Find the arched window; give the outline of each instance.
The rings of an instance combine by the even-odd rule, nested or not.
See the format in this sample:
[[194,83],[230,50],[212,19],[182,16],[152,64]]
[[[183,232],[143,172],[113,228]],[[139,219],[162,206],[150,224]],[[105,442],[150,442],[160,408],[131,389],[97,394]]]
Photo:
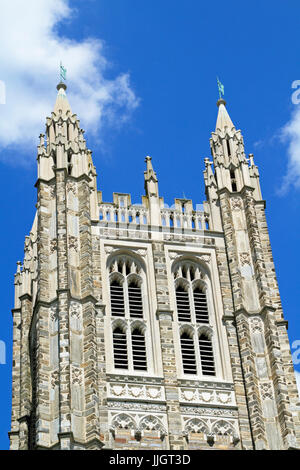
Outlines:
[[[150,343],[147,336],[148,334],[148,306],[145,271],[143,266],[143,262],[132,256],[120,253],[110,258],[107,266],[110,283],[110,312],[108,309],[108,317],[111,316],[112,329],[113,363],[115,369],[125,369],[131,373],[135,371],[140,372],[151,371],[153,360],[150,354]],[[120,318],[118,321],[116,317]]]
[[198,323],[209,323],[208,308],[206,294],[203,290],[198,287],[196,287],[193,291],[194,307],[195,311],[196,321]]
[[207,335],[202,333],[199,337],[199,346],[201,366],[202,375],[215,376],[215,369],[213,351],[212,343],[210,339],[209,339]]
[[206,376],[216,376],[212,339],[214,320],[211,316],[213,306],[209,300],[210,284],[208,273],[205,267],[199,263],[189,260],[183,260],[174,264],[172,269],[174,277],[176,304],[176,309],[178,325],[178,339],[180,342],[180,350],[182,362],[182,370],[183,374],[194,374]]
[[143,333],[139,328],[135,328],[132,333],[132,349],[133,365],[133,369],[136,370],[142,371],[146,371],[147,369],[146,351],[145,338]]
[[176,296],[177,308],[178,320],[181,321],[186,322],[190,322],[191,318],[190,308],[189,295],[188,291],[184,289],[180,284],[176,289]]
[[119,280],[116,279],[111,282],[110,286],[111,306],[111,314],[114,316],[124,316],[125,314],[124,295],[124,291],[123,286]]
[[127,341],[126,334],[120,327],[116,327],[113,332],[113,346],[114,360],[114,364],[115,368],[124,369],[128,369],[128,362],[127,345]]
[[128,291],[129,305],[130,317],[135,318],[143,318],[143,308],[142,295],[141,288],[136,281],[131,281],[129,285],[128,286]]
[[183,370],[185,374],[197,374],[197,370],[195,353],[194,342],[193,336],[190,336],[187,332],[183,332],[180,337],[182,358]]

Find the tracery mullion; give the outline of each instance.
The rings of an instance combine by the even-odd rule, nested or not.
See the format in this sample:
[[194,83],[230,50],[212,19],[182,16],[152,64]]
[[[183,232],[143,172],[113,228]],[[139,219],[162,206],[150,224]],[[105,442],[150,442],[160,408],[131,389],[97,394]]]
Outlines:
[[196,318],[194,305],[193,290],[192,284],[193,283],[189,282],[188,289],[189,298],[190,312],[190,322],[192,323],[196,323]]
[[128,289],[128,281],[127,277],[125,277],[124,284],[124,295],[125,313],[125,318],[129,319],[130,317],[129,306]]
[[132,333],[130,323],[128,320],[127,335],[127,345],[128,363],[128,370],[132,372],[133,370],[133,361],[132,342]]

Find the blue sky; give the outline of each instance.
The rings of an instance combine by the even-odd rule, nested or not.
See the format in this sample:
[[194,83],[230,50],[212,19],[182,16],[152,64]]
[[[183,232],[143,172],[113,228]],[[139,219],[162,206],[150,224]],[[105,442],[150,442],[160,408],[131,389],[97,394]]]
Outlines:
[[22,0],[13,0],[1,6],[0,29],[0,79],[6,88],[6,104],[0,104],[0,155],[2,226],[1,235],[2,261],[1,279],[2,291],[2,313],[0,319],[0,339],[7,345],[7,365],[0,365],[1,392],[0,449],[8,448],[7,432],[10,425],[11,381],[11,351],[13,292],[13,277],[16,267],[16,261],[23,258],[24,237],[29,233],[35,212],[36,148],[39,133],[44,130],[45,117],[50,114],[55,99],[59,63],[62,59],[68,71],[68,93],[73,111],[78,113],[98,171],[98,189],[103,191],[104,200],[111,201],[113,191],[131,192],[133,202],[138,202],[143,192],[144,156],[151,155],[158,175],[160,193],[168,204],[184,194],[198,204],[204,201],[203,158],[210,155],[209,136],[214,129],[217,112],[217,74],[225,86],[227,108],[236,127],[242,129],[247,153],[253,153],[260,172],[263,196],[267,203],[267,218],[285,317],[289,322],[289,335],[291,343],[299,339],[299,283],[298,279],[300,222],[299,218],[300,164],[300,106],[292,102],[292,83],[300,78],[300,5],[298,1],[216,1],[212,3],[195,0],[73,0],[71,9],[67,0],[27,1],[25,10]]

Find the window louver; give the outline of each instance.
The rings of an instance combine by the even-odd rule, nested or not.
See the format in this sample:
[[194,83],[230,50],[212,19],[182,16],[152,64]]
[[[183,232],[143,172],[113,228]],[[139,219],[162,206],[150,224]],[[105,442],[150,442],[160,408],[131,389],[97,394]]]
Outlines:
[[183,370],[185,374],[195,374],[197,373],[196,362],[194,345],[194,341],[192,337],[191,339],[185,332],[184,334],[182,334],[180,339],[181,341],[182,360],[183,364]]
[[208,308],[207,302],[206,293],[204,293],[198,288],[196,288],[193,293],[194,299],[194,305],[196,318],[196,322],[199,323],[209,323]]
[[114,364],[115,368],[126,369],[128,369],[127,345],[126,335],[120,328],[118,328],[114,330],[113,335],[113,342],[114,360]]
[[215,374],[215,369],[213,353],[212,342],[204,335],[200,335],[199,340],[199,344],[200,356],[202,372],[203,375],[207,375],[214,376]]
[[139,329],[135,329],[132,334],[132,345],[133,365],[133,369],[136,370],[142,370],[147,371],[146,350],[145,339],[144,335]]
[[143,311],[142,296],[141,289],[136,283],[129,285],[128,290],[129,304],[130,316],[134,318],[143,318]]
[[187,322],[191,321],[190,305],[189,300],[189,293],[182,288],[184,287],[178,286],[176,290],[176,300],[177,306],[178,320],[181,321]]
[[113,281],[111,284],[110,288],[111,302],[111,314],[114,316],[124,316],[125,314],[124,299],[124,295],[123,286],[118,283],[119,282]]

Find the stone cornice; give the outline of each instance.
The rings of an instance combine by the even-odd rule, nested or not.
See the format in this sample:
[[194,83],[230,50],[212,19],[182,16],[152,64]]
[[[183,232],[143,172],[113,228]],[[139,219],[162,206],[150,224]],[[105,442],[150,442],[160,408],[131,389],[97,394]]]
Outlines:
[[270,312],[274,313],[277,309],[276,307],[269,305],[265,305],[262,309],[255,312],[249,312],[243,307],[239,309],[238,309],[234,312],[234,316],[236,317],[242,314],[248,317],[259,316],[264,316],[268,314]]
[[247,190],[253,192],[255,191],[255,188],[252,187],[247,185],[244,185],[242,189],[239,191],[234,192],[230,191],[229,190],[227,187],[222,188],[216,191],[219,196],[223,194],[224,193],[232,197],[240,196],[244,196],[244,194]]
[[27,300],[32,301],[32,296],[33,295],[26,293],[24,294],[20,296],[19,295],[19,299],[22,303],[23,300]]
[[17,307],[19,308],[15,308],[11,309],[12,316],[14,316],[15,313],[21,313],[21,307]]
[[285,326],[287,330],[288,328],[288,321],[283,319],[281,320],[279,320],[275,321],[276,325],[279,326]]
[[222,316],[222,320],[223,324],[227,321],[233,321],[235,320],[235,316],[232,314],[225,314]]
[[17,420],[20,424],[25,422],[28,423],[29,423],[30,419],[30,416],[28,415],[24,415],[22,416]]
[[[67,293],[68,295],[68,300],[71,301],[76,301],[82,303],[90,302],[94,303],[96,307],[99,302],[97,298],[90,294],[87,295],[83,297],[77,297],[70,294],[70,289],[66,288],[68,289],[58,289],[57,292],[57,297],[51,300],[52,301],[48,301],[37,299],[36,301],[33,309],[33,313],[41,306],[48,308],[52,306],[57,303],[59,293]],[[101,306],[102,308],[102,304],[98,304]]]
[[[86,180],[87,182],[91,182],[92,180],[92,178],[86,174],[83,174],[77,177],[73,176],[67,174],[67,169],[65,168],[54,168],[54,172],[65,170],[66,174],[65,176],[66,176],[67,181],[70,181],[79,182],[82,180]],[[38,186],[41,182],[42,183],[50,185],[54,183],[55,183],[56,179],[54,176],[52,179],[46,180],[42,178],[38,178],[34,186],[38,188]]]
[[48,180],[46,180],[42,178],[38,178],[35,184],[34,185],[37,189],[40,183],[42,183],[50,185],[54,183],[56,180],[54,176],[53,178],[52,178]]

